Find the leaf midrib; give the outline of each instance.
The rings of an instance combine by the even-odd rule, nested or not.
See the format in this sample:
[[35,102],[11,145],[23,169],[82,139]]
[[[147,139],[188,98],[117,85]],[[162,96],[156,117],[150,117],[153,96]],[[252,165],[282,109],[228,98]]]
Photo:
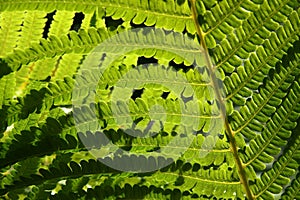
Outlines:
[[203,48],[204,49],[203,53],[204,53],[207,66],[208,69],[210,73],[211,79],[212,84],[216,95],[216,98],[220,105],[220,112],[222,116],[224,123],[226,135],[228,139],[230,144],[231,150],[233,154],[238,171],[238,174],[240,178],[240,182],[241,182],[244,188],[246,195],[249,200],[253,200],[255,198],[254,197],[250,189],[245,169],[238,155],[238,148],[235,139],[234,134],[231,129],[230,125],[226,116],[226,109],[224,100],[221,95],[221,92],[218,85],[216,76],[215,72],[216,68],[214,68],[211,60],[205,40],[203,31],[198,22],[198,16],[196,8],[196,0],[190,0],[192,14],[196,28],[197,33],[199,38],[200,38],[200,44]]

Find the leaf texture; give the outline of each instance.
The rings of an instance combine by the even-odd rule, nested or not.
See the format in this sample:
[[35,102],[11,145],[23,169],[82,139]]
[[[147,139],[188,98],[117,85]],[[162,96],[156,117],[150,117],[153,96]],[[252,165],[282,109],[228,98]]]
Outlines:
[[[56,0],[26,0],[22,1],[0,0],[0,196],[4,199],[286,199],[299,199],[300,181],[299,169],[300,159],[300,41],[300,2],[296,0],[151,0],[147,1],[129,0],[90,0],[86,1]],[[115,163],[123,169],[111,167]],[[144,172],[147,167],[155,170]]]

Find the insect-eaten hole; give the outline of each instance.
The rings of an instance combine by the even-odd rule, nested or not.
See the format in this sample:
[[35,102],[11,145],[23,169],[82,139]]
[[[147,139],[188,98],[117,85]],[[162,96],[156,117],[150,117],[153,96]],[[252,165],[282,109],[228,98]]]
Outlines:
[[137,65],[151,64],[156,63],[154,64],[158,64],[158,60],[153,57],[147,58],[143,56],[142,56],[138,58]]
[[85,16],[82,12],[78,12],[80,13],[75,13],[75,15],[73,19],[73,23],[70,29],[71,32],[71,30],[78,31],[80,29],[82,22]]
[[186,64],[185,66],[183,62],[178,64],[176,63],[172,60],[169,62],[169,65],[173,67],[177,70],[180,70],[181,69],[185,72],[189,71],[189,70],[194,68],[194,66],[192,65],[186,66]]
[[56,12],[56,10],[52,12],[47,14],[45,18],[48,20],[46,21],[43,33],[43,38],[46,39],[48,38],[48,35],[52,21],[54,20],[54,16]]
[[167,99],[167,98],[170,93],[171,92],[163,92],[161,96],[163,99]]
[[139,28],[153,27],[155,27],[155,24],[154,24],[151,26],[144,25],[146,24],[144,23],[139,24],[133,23],[131,20],[130,25],[131,27],[135,29],[136,27],[136,29]]
[[141,98],[142,93],[143,95],[144,88],[140,89],[134,89],[132,94],[131,99],[136,100],[136,98]]
[[113,30],[118,29],[116,28],[123,24],[124,21],[121,19],[115,20],[111,18],[113,17],[105,17],[105,23],[106,27],[107,27],[111,30]]

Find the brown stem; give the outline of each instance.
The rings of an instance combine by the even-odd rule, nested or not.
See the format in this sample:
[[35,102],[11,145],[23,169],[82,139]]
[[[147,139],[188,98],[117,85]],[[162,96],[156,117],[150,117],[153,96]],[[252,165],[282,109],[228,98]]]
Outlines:
[[216,98],[219,103],[220,108],[221,116],[224,122],[225,126],[226,135],[230,143],[230,148],[234,156],[235,161],[237,166],[238,172],[240,179],[240,181],[244,188],[246,195],[249,200],[254,200],[254,197],[250,189],[246,175],[245,169],[238,155],[238,148],[236,144],[236,142],[233,131],[232,131],[227,118],[226,115],[226,110],[225,103],[221,95],[221,92],[217,82],[217,78],[215,73],[214,70],[213,65],[208,52],[208,48],[207,47],[204,39],[204,35],[200,26],[197,19],[198,17],[195,4],[197,0],[190,0],[191,6],[192,15],[198,35],[200,39],[200,45],[202,46],[204,55],[207,65],[209,73],[211,77],[212,84],[216,95]]

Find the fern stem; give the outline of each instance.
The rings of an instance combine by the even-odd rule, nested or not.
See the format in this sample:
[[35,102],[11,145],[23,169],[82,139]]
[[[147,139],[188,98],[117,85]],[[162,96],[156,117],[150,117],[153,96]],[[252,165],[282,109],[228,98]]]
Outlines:
[[255,199],[250,189],[246,175],[245,169],[238,155],[238,151],[234,134],[229,124],[228,120],[226,116],[226,109],[224,101],[221,95],[221,93],[220,89],[218,85],[217,79],[213,65],[209,55],[207,46],[204,39],[204,34],[198,22],[198,16],[196,8],[196,0],[190,0],[192,15],[195,25],[198,37],[199,37],[200,41],[200,45],[202,46],[205,59],[211,79],[212,83],[216,96],[216,98],[219,103],[220,109],[220,113],[225,125],[226,135],[230,143],[230,148],[233,153],[234,157],[236,163],[241,184],[243,185],[246,195],[249,200],[251,200]]

